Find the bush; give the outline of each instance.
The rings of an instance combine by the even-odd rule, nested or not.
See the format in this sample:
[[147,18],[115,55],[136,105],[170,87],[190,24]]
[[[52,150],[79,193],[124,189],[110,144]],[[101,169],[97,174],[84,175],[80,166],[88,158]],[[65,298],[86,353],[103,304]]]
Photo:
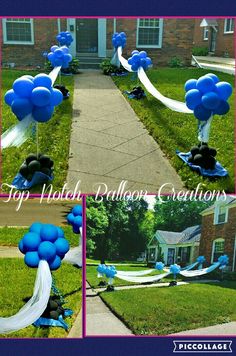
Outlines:
[[171,58],[168,64],[170,66],[168,67],[175,68],[179,68],[184,66],[183,61],[181,60],[182,59],[176,56],[175,56]]
[[192,52],[193,55],[196,56],[207,56],[209,51],[207,47],[193,47]]
[[[74,57],[70,63],[68,68],[62,68],[61,71],[62,73],[69,74],[77,74],[79,71],[79,61],[78,59]],[[54,68],[51,65],[50,61],[47,61],[45,64],[45,71],[49,72]]]
[[113,73],[120,73],[124,72],[124,69],[123,68],[119,68],[111,64],[110,59],[106,59],[101,62],[100,67],[105,75],[111,75]]

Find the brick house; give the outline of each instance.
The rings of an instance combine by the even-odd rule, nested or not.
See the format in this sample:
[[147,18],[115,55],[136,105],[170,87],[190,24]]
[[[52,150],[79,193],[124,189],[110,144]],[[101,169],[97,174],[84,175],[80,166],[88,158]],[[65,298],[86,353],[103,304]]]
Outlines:
[[194,47],[206,47],[210,55],[222,57],[227,57],[234,58],[234,18],[228,18],[222,19],[195,19],[194,36],[193,43]]
[[204,255],[208,263],[210,264],[217,261],[218,257],[226,253],[229,257],[229,265],[228,267],[230,271],[236,271],[236,198],[232,196],[228,196],[226,201],[218,201],[212,206],[208,208],[201,213],[202,217],[201,237],[199,251],[200,255]]
[[4,18],[2,21],[2,64],[8,66],[42,66],[44,62],[43,52],[48,51],[55,42],[55,37],[57,33],[64,30],[69,30],[75,39],[70,47],[71,55],[79,57],[81,63],[86,63],[92,67],[98,64],[102,58],[111,57],[113,52],[111,41],[112,34],[117,31],[124,31],[127,35],[127,45],[124,51],[125,58],[129,56],[130,52],[136,48],[140,50],[146,50],[153,60],[154,64],[163,65],[167,65],[171,58],[176,56],[180,58],[185,65],[190,65],[195,21],[191,19],[107,19],[103,18],[95,19],[72,18],[66,19],[62,19]]

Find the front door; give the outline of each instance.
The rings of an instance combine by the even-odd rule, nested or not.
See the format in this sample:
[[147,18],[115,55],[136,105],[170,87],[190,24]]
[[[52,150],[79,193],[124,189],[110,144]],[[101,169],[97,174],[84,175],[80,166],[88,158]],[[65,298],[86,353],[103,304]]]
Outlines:
[[76,19],[76,49],[77,53],[97,53],[98,51],[98,20],[96,19]]
[[173,248],[168,248],[167,262],[167,266],[168,265],[174,264],[175,254],[175,249]]
[[211,28],[211,32],[210,43],[210,52],[214,53],[216,49],[216,43],[217,31],[216,33],[215,29]]

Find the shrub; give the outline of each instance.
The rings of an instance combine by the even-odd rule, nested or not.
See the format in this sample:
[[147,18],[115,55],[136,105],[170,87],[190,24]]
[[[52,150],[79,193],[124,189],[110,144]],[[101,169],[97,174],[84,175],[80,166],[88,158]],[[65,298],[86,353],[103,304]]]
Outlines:
[[124,72],[124,69],[123,68],[119,68],[111,64],[110,59],[105,59],[101,62],[100,67],[105,75],[111,75],[113,73],[120,73]]
[[[68,68],[62,68],[61,71],[62,73],[69,74],[77,74],[79,71],[79,61],[78,59],[74,57],[70,63]],[[47,61],[45,64],[45,71],[49,72],[54,68],[51,65],[50,61]]]
[[192,52],[193,55],[196,56],[207,56],[209,51],[207,47],[193,47]]
[[181,60],[182,59],[176,56],[175,56],[171,58],[168,64],[170,66],[168,67],[175,68],[179,68],[184,66],[183,61]]

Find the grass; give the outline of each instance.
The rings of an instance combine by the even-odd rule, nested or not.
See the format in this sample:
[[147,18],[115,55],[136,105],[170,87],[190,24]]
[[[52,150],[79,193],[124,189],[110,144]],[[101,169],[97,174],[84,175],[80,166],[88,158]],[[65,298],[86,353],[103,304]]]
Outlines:
[[[147,97],[141,100],[131,100],[126,98],[131,106],[134,110],[149,132],[158,143],[183,181],[186,187],[193,190],[201,182],[203,190],[224,190],[227,192],[234,192],[234,92],[229,101],[231,107],[230,111],[225,117],[215,116],[212,124],[209,145],[217,149],[217,159],[229,171],[229,177],[213,180],[203,177],[192,171],[179,159],[175,153],[177,148],[183,152],[188,152],[192,146],[198,143],[197,136],[197,121],[194,115],[184,114],[172,111],[167,108],[147,92]],[[164,96],[184,102],[184,83],[191,78],[197,78],[209,72],[205,70],[201,69],[186,68],[182,69],[166,68],[161,68],[154,70],[150,70],[147,74],[150,80],[153,84]],[[141,83],[133,79],[133,73],[125,77],[113,77],[114,82],[121,91],[130,90],[136,85]],[[234,86],[234,77],[228,74],[215,72],[219,77],[221,81],[226,81],[230,83]]]
[[[29,228],[24,228],[18,227],[20,228],[10,227],[4,227],[0,228],[0,246],[18,246],[18,244],[23,235],[28,232]],[[71,247],[78,246],[78,235],[74,234],[71,226],[63,226],[62,229],[64,230],[66,238],[67,238],[69,242]]]
[[[0,259],[0,273],[1,277],[0,292],[0,317],[7,317],[16,314],[19,310],[26,302],[25,298],[30,298],[32,295],[35,278],[37,270],[29,268],[24,265],[23,260],[11,258],[12,259],[5,259]],[[82,292],[81,288],[82,282],[82,271],[67,264],[62,264],[62,267],[57,271],[53,272],[57,282],[57,286],[61,291],[67,302],[64,307],[74,310],[74,314],[72,316],[65,319],[66,322],[69,326],[69,331],[73,323],[81,308],[82,298]],[[21,338],[43,338],[65,338],[69,334],[64,329],[56,327],[35,328],[33,325],[16,332],[9,334],[0,335],[0,337],[8,338],[12,337]]]
[[225,282],[218,285],[202,284],[192,284],[169,288],[165,287],[161,288],[151,288],[123,290],[117,291],[110,293],[104,292],[100,294],[101,297],[113,312],[137,335],[165,335],[182,331],[224,323],[232,321],[236,321],[236,282]]
[[[61,189],[65,182],[67,173],[70,137],[74,82],[73,77],[62,77],[62,83],[70,90],[70,99],[63,101],[55,110],[53,117],[46,123],[39,123],[39,151],[50,156],[54,161],[54,178],[53,182],[54,190]],[[4,149],[2,153],[2,182],[10,184],[19,170],[20,166],[24,161],[28,154],[32,153],[36,153],[36,139],[31,136],[20,148],[12,147]],[[12,85],[15,79],[25,74],[34,75],[39,74],[35,71],[30,71],[10,70],[4,69],[2,72],[2,96],[4,97],[6,91],[12,88]],[[2,114],[3,112],[2,128],[2,132],[19,122],[15,116],[11,111],[10,107],[6,105],[3,98]],[[32,192],[40,192],[42,188],[36,187]]]
[[[97,277],[97,265],[95,266],[88,266],[86,261],[86,279],[92,288],[99,288],[99,282],[104,279],[102,279]],[[123,266],[120,264],[117,268],[117,270],[122,271],[138,271],[147,269],[151,269],[146,267],[138,265],[132,264]],[[116,287],[117,286],[122,286],[140,284],[138,283],[131,283],[118,278],[114,278],[114,283],[112,284]],[[156,275],[163,272],[158,271],[154,271],[153,273],[148,274],[148,276]],[[166,278],[162,280],[160,281],[162,282],[168,282],[172,280],[174,278]],[[179,281],[182,278],[178,278]]]

